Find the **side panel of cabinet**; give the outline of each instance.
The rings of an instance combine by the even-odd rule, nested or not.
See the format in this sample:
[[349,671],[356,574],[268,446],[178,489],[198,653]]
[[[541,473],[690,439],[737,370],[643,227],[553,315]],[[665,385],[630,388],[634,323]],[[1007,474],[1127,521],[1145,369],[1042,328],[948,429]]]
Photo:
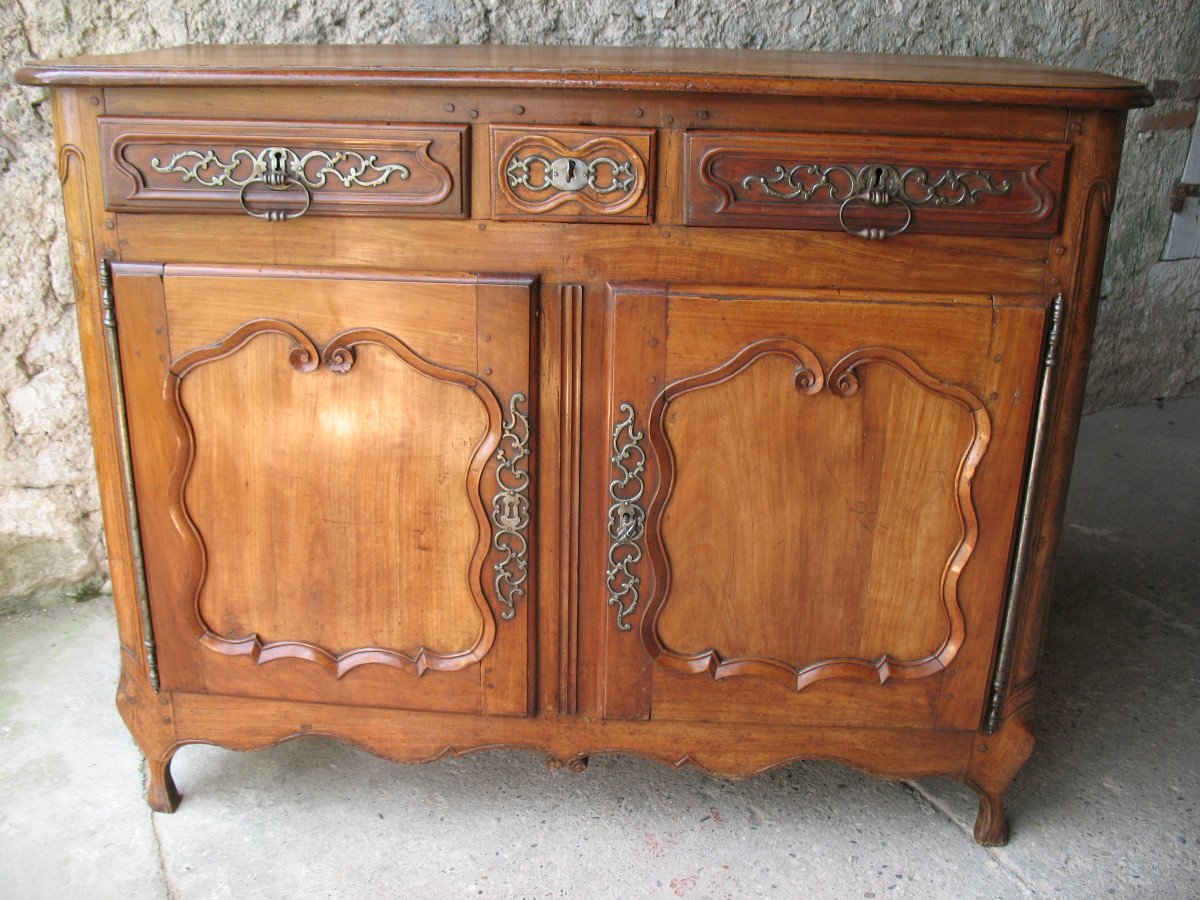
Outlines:
[[417,709],[526,714],[533,690],[531,410],[535,402],[533,283],[529,278],[412,277],[389,272],[115,265],[115,303],[151,609],[164,689]]
[[609,608],[603,624],[600,693],[604,715],[622,718],[883,723],[974,729],[979,723],[997,634],[1046,315],[1041,298],[875,296],[720,289],[691,290],[638,285],[610,290],[607,306],[604,434],[610,456],[607,483],[594,489],[589,506],[606,514],[608,547],[598,567],[603,593],[592,600]]

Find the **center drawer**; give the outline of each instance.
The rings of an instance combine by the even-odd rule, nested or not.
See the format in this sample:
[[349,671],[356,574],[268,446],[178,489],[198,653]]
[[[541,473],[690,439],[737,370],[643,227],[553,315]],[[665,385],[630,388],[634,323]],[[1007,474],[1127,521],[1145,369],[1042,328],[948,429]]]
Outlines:
[[490,126],[493,218],[500,220],[649,223],[653,216],[654,130],[636,128],[581,128],[550,126],[529,127],[498,125]]
[[882,136],[694,131],[685,136],[684,219],[689,225],[844,231],[865,238],[880,239],[906,232],[1041,237],[1056,234],[1060,220],[1062,187],[1069,145],[1053,143],[982,141]]

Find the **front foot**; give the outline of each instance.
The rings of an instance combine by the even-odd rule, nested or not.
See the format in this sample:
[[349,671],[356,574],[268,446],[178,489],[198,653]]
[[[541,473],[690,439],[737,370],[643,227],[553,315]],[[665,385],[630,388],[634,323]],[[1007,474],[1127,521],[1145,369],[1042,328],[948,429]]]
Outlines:
[[173,813],[177,808],[180,801],[180,796],[171,775],[170,768],[172,756],[168,755],[165,759],[147,761],[149,773],[148,804],[154,811],[162,813]]
[[129,664],[123,666],[116,701],[121,716],[147,762],[149,783],[147,795],[148,803],[153,810],[169,814],[177,808],[180,797],[170,773],[170,765],[178,746],[175,730],[171,695],[165,692],[157,695],[152,692],[142,672]]
[[567,763],[567,768],[572,772],[578,774],[587,770],[589,762],[589,757],[585,755],[571,758]]
[[565,768],[574,773],[581,773],[587,770],[589,758],[585,755],[571,757],[565,761],[559,757],[549,756],[546,760],[546,767],[552,770],[558,770]]
[[1009,826],[1003,803],[1003,794],[1032,753],[1035,741],[1028,709],[1018,712],[1005,720],[994,734],[977,734],[967,774],[963,779],[979,796],[979,808],[974,828],[974,838],[980,846],[993,847],[1006,845],[1009,835]]
[[975,786],[979,799],[979,808],[974,828],[974,838],[979,845],[986,847],[997,847],[1006,845],[1009,837],[1009,827],[1003,804],[1001,792],[990,792],[980,786]]

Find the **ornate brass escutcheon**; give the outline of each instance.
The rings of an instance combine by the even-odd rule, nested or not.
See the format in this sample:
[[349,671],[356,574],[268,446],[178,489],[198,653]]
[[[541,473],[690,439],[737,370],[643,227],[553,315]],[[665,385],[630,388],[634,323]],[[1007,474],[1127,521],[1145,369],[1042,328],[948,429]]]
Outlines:
[[621,542],[637,540],[641,536],[644,517],[644,513],[635,503],[624,501],[615,505],[610,514],[610,530],[614,539]]
[[527,529],[530,519],[530,503],[529,490],[531,475],[526,461],[530,454],[530,428],[528,414],[520,408],[526,404],[525,393],[514,393],[509,400],[508,416],[502,423],[502,434],[494,457],[497,463],[495,475],[497,489],[492,501],[492,522],[496,529],[493,538],[493,548],[504,555],[493,566],[495,599],[503,608],[500,618],[511,621],[517,614],[516,600],[525,596],[529,574]]
[[498,526],[507,529],[515,529],[521,525],[523,517],[521,499],[514,491],[507,490],[496,497],[496,507],[497,513],[495,521]]
[[[891,164],[875,163],[855,168],[844,165],[825,166],[805,163],[791,166],[777,165],[771,175],[759,174],[746,175],[742,180],[742,188],[748,190],[756,185],[767,197],[778,200],[808,202],[825,193],[830,200],[840,203],[837,220],[845,233],[871,240],[880,240],[904,233],[913,223],[913,207],[952,207],[979,203],[982,196],[1004,196],[1010,193],[1013,182],[983,171],[953,169],[931,170],[915,167],[901,168]],[[857,228],[846,221],[847,210],[856,204],[875,209],[898,207],[903,211],[902,221],[889,227],[877,224]]]
[[645,490],[644,475],[647,458],[641,443],[646,434],[635,427],[635,413],[632,404],[621,403],[618,410],[625,415],[613,428],[610,461],[614,471],[609,486],[610,507],[608,513],[609,550],[606,576],[609,605],[616,608],[616,627],[622,631],[631,631],[632,624],[625,620],[636,612],[640,601],[641,578],[632,567],[641,561],[645,516],[641,503]]
[[265,164],[265,172],[263,178],[267,185],[274,187],[279,187],[284,185],[288,179],[289,157],[288,151],[280,147],[272,147],[266,149],[263,153]]
[[552,161],[549,167],[550,185],[557,190],[574,191],[580,190],[587,186],[591,169],[586,163],[579,159],[568,157],[560,157]]
[[[609,157],[600,157],[590,160],[567,156],[551,158],[536,154],[524,157],[514,156],[508,164],[506,171],[510,188],[522,187],[535,192],[550,190],[573,193],[588,189],[597,194],[628,193],[634,189],[637,178],[630,161],[621,162]],[[541,172],[535,175],[535,164],[541,167]],[[606,169],[607,177],[601,176]]]
[[[216,188],[227,184],[240,187],[238,198],[242,209],[251,216],[274,222],[282,222],[305,215],[313,202],[312,190],[323,188],[331,177],[347,188],[373,188],[385,185],[393,175],[402,180],[410,178],[410,171],[404,164],[380,164],[376,155],[349,150],[298,152],[285,146],[269,146],[258,152],[243,148],[234,149],[226,163],[215,151],[188,149],[177,152],[164,164],[157,156],[150,160],[151,168],[158,173],[180,175],[183,181]],[[253,209],[247,202],[247,189],[254,185],[263,185],[274,191],[283,192],[296,187],[300,192],[296,208]]]

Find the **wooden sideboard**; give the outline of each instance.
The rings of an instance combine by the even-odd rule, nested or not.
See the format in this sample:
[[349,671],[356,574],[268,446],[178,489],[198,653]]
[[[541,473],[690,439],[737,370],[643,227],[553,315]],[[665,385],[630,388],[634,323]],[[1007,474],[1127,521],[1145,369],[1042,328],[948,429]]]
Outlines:
[[998,60],[582,47],[195,47],[37,63],[17,73],[22,83],[50,86],[122,654],[118,707],[149,762],[151,806],[170,812],[179,800],[168,767],[179,746],[200,742],[250,750],[309,733],[336,736],[402,762],[499,747],[526,748],[578,771],[594,753],[630,753],[737,778],[810,757],[837,760],[887,778],[949,775],[979,793],[978,842],[997,845],[1008,834],[1000,796],[1033,750],[1031,707],[1127,109],[1151,102],[1141,85],[1108,76]]

